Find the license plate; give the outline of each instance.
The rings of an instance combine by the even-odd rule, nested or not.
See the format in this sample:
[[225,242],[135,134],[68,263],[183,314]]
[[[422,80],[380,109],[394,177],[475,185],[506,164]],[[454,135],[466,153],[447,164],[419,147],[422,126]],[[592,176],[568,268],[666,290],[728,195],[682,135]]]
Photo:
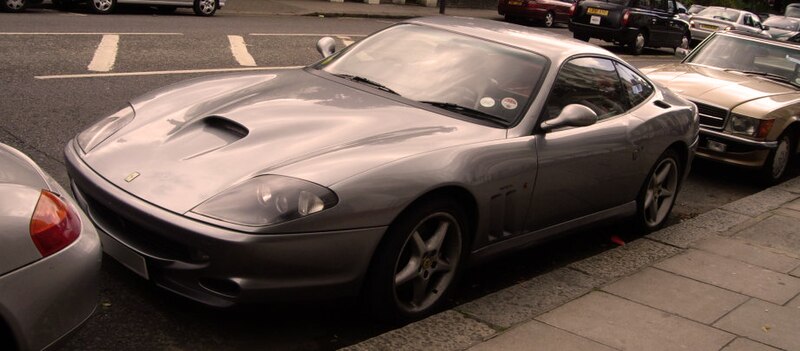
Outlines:
[[702,24],[699,26],[704,29],[715,31],[719,28],[718,27],[710,25],[706,25]]
[[590,24],[595,25],[599,25],[601,20],[601,17],[599,16],[591,16],[590,19]]
[[508,5],[515,6],[521,6],[523,4],[522,1],[510,1],[509,0]]
[[609,12],[608,10],[593,8],[591,8],[591,7],[587,9],[587,13],[590,14],[595,15],[606,16],[610,13]]
[[137,274],[144,278],[149,280],[149,275],[145,258],[126,246],[102,231],[103,230],[98,230],[98,232],[104,252]]

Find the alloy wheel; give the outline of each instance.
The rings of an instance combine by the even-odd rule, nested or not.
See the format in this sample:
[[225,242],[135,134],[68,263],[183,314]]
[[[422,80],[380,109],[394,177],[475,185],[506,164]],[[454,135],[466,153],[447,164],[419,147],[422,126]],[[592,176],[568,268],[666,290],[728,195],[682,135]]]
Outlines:
[[204,15],[211,15],[215,12],[216,8],[216,0],[199,0],[198,7],[199,11]]
[[461,259],[462,237],[462,231],[458,222],[453,216],[445,212],[437,212],[426,217],[418,223],[407,239],[395,264],[394,275],[394,294],[396,305],[407,313],[417,313],[433,306],[441,297],[454,280]]
[[641,53],[644,47],[645,43],[645,37],[642,33],[638,33],[635,39],[634,44],[634,53],[637,55]]
[[95,10],[98,12],[102,13],[106,13],[110,11],[113,5],[113,0],[92,0],[92,4]]
[[25,0],[4,0],[5,2],[5,8],[9,10],[14,12],[19,11],[23,9],[25,5]]
[[791,144],[788,136],[783,136],[774,152],[771,170],[771,174],[773,179],[780,179],[787,167],[790,156],[790,148]]
[[548,12],[545,17],[544,23],[545,27],[547,27],[549,28],[553,26],[554,22],[554,18],[552,13],[550,12]]
[[662,223],[669,213],[671,209],[677,193],[678,181],[678,167],[676,161],[672,158],[667,157],[661,160],[659,164],[655,167],[647,186],[644,198],[643,212],[645,223],[651,227],[656,227]]
[[688,36],[689,35],[684,34],[681,40],[681,42],[679,46],[679,48],[686,49],[688,50],[689,48],[689,44],[690,40]]

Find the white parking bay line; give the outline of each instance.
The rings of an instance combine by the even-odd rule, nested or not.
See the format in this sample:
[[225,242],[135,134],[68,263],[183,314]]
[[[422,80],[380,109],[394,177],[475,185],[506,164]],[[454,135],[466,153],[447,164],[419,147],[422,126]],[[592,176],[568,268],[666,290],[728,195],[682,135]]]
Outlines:
[[277,67],[251,67],[231,68],[209,69],[184,70],[162,71],[125,72],[111,73],[70,74],[64,75],[57,75],[35,76],[34,78],[39,80],[58,79],[94,78],[113,77],[147,76],[158,75],[192,74],[205,73],[216,73],[227,72],[271,70],[294,69],[304,67],[302,66],[279,66]]
[[228,35],[230,46],[231,51],[234,57],[240,65],[245,66],[256,66],[256,62],[249,52],[242,36],[232,35]]
[[314,33],[250,33],[251,36],[301,36],[320,37],[331,36],[340,37],[344,36],[345,37],[365,37],[368,35],[362,34],[336,34]]
[[96,50],[93,58],[91,62],[88,66],[88,71],[101,72],[108,72],[112,70],[115,63],[118,49],[119,39],[119,35],[104,35]]
[[355,42],[348,36],[337,36],[338,38],[342,40],[345,46],[349,46]]
[[164,35],[173,36],[178,36],[185,35],[182,33],[151,33],[133,32],[129,33],[115,32],[0,32],[0,35],[66,35],[70,36],[75,35],[133,35],[156,36]]

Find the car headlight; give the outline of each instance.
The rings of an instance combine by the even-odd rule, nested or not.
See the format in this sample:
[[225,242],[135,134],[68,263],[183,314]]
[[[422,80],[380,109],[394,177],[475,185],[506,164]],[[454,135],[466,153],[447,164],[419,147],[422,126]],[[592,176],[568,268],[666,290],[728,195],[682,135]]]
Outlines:
[[90,127],[79,134],[77,138],[78,144],[85,154],[87,153],[133,120],[135,113],[130,105],[113,114],[100,120]]
[[725,130],[731,133],[744,135],[752,137],[765,138],[774,123],[774,119],[767,120],[763,120],[737,114],[732,114],[725,128]]
[[332,207],[338,202],[338,198],[331,190],[311,182],[289,177],[273,175],[265,175],[256,177],[228,189],[197,206],[191,212],[208,217],[227,222],[247,226],[265,226],[279,223],[306,216]]

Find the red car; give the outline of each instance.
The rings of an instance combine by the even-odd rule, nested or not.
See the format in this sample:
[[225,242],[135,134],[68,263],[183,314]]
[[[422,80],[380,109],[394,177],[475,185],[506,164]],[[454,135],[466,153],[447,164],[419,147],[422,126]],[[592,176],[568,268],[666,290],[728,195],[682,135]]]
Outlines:
[[499,0],[498,5],[498,13],[504,16],[507,21],[511,22],[518,19],[533,20],[541,24],[546,27],[551,27],[556,23],[568,23],[570,15],[570,8],[577,0]]

